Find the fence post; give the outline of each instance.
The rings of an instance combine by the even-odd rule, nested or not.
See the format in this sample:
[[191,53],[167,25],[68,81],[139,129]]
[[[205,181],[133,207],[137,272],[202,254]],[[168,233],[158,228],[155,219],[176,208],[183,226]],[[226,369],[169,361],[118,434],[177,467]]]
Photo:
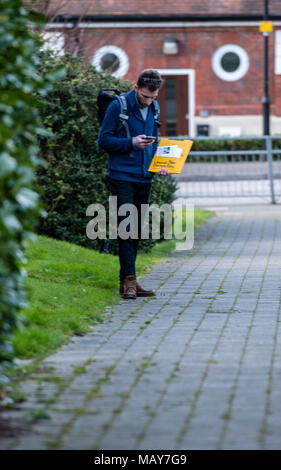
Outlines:
[[271,199],[271,203],[274,204],[276,203],[275,198],[274,186],[273,169],[272,147],[272,139],[270,135],[269,135],[264,136],[264,137],[266,141],[266,145],[267,155],[268,166],[270,182]]

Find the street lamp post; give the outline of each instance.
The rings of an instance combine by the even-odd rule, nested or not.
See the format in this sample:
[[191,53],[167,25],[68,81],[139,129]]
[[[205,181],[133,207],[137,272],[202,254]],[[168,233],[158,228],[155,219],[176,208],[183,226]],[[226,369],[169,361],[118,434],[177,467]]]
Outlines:
[[[263,32],[264,38],[264,95],[262,100],[263,108],[263,135],[270,135],[270,107],[269,86],[269,80],[268,75],[269,77],[268,64],[269,60],[268,59],[268,40],[269,34],[268,30]],[[264,0],[264,22],[268,21],[268,0]]]

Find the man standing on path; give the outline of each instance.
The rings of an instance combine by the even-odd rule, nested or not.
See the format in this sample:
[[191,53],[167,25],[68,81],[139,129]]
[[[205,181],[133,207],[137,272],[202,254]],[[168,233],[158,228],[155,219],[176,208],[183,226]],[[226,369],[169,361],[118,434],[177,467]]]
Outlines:
[[[162,79],[158,71],[151,69],[145,69],[139,76],[133,90],[126,94],[129,115],[128,120],[128,129],[120,125],[120,117],[121,107],[118,100],[114,100],[107,109],[100,131],[98,141],[100,147],[107,151],[109,155],[108,172],[108,177],[112,195],[117,197],[117,211],[124,204],[133,204],[137,210],[137,238],[128,238],[118,237],[120,268],[120,294],[126,299],[134,299],[138,296],[152,296],[156,294],[151,290],[144,290],[136,281],[135,263],[137,254],[138,244],[141,237],[141,204],[148,204],[153,174],[148,171],[151,162],[157,147],[159,113],[158,112],[159,106],[156,100],[160,88],[162,84]],[[162,175],[168,175],[168,170],[162,169],[157,172]],[[118,216],[118,227],[121,221],[127,216]],[[145,136],[155,137],[150,140]]]

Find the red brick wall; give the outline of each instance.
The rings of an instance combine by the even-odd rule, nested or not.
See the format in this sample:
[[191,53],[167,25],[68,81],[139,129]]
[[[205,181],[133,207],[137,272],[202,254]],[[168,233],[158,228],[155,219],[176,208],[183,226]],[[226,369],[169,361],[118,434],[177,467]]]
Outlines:
[[275,75],[275,80],[274,97],[274,101],[272,105],[272,109],[273,113],[277,116],[281,116],[281,75]]
[[[201,109],[208,109],[210,114],[217,115],[261,114],[261,102],[263,94],[263,64],[264,42],[262,34],[256,28],[230,28],[212,27],[208,28],[204,27],[199,29],[191,28],[175,28],[171,29],[157,28],[97,29],[86,29],[80,32],[80,51],[90,62],[96,50],[105,45],[115,45],[123,49],[129,57],[130,63],[129,71],[126,77],[133,82],[141,70],[148,67],[159,68],[189,68],[195,70],[196,97],[196,116]],[[217,49],[226,44],[235,44],[241,46],[248,53],[250,64],[248,72],[242,79],[232,82],[223,81],[214,74],[212,67],[212,56]],[[272,112],[281,115],[281,77],[274,75],[274,57],[273,36],[270,36],[269,42],[270,58],[270,91]],[[164,37],[176,37],[179,42],[179,54],[175,56],[163,55],[162,48]]]

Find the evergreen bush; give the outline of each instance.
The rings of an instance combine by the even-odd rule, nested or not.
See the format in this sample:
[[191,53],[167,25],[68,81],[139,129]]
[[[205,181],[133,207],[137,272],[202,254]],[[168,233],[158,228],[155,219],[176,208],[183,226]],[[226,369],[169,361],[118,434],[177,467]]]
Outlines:
[[30,26],[35,26],[42,21],[42,17],[34,13],[30,13],[23,8],[20,0],[0,0],[0,46],[1,50],[0,67],[0,402],[3,397],[2,390],[6,387],[8,381],[3,372],[5,365],[13,358],[13,349],[11,343],[14,330],[20,326],[21,322],[20,310],[27,305],[24,287],[25,272],[23,268],[24,258],[25,240],[32,235],[40,209],[38,195],[33,187],[34,181],[34,170],[38,164],[38,149],[37,134],[45,132],[40,127],[40,117],[38,111],[38,96],[46,93],[50,86],[51,75],[47,81],[42,79],[36,72],[38,61],[39,40],[37,35],[29,30]]
[[[85,62],[83,58],[67,54],[60,58],[52,56],[51,52],[42,54],[40,63],[39,72],[43,78],[58,66],[63,65],[66,70],[66,75],[62,80],[58,81],[45,98],[40,112],[45,127],[53,133],[52,137],[41,137],[41,155],[47,162],[48,166],[41,166],[37,173],[38,189],[42,195],[44,206],[47,212],[47,217],[40,220],[39,233],[55,238],[99,250],[103,250],[107,245],[103,239],[90,240],[86,234],[86,227],[90,219],[86,215],[86,208],[93,203],[99,203],[108,208],[108,199],[110,194],[106,178],[108,158],[107,153],[98,148],[97,140],[100,127],[97,114],[97,98],[100,88],[115,88],[126,93],[133,87],[130,82],[118,79],[108,74],[99,72],[91,65]],[[161,177],[157,175],[154,179],[151,199],[160,205],[173,200],[176,186],[171,177]],[[115,240],[109,240],[109,250],[113,253],[117,253],[117,244]],[[154,239],[144,242],[143,248],[147,248],[153,245]]]
[[[265,140],[256,138],[248,139],[249,138],[241,139],[224,139],[220,140],[215,138],[203,139],[198,138],[195,139],[192,147],[192,151],[230,151],[232,150],[237,151],[242,150],[246,151],[257,150],[265,150]],[[281,138],[273,138],[272,141],[272,149],[281,149]]]

